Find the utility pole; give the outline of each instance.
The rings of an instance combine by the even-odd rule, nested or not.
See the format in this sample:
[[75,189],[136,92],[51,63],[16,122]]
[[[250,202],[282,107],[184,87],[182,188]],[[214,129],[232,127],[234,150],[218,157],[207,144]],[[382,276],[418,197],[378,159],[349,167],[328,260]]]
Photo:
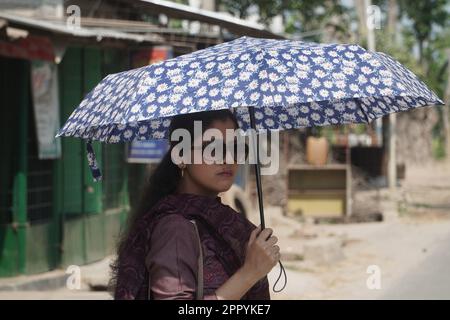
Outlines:
[[[387,127],[383,128],[383,120],[380,118],[376,119],[375,124],[375,129],[378,142],[382,145],[383,138],[382,137],[382,129],[387,130],[387,144],[384,148],[387,154],[388,162],[387,167],[387,180],[389,189],[392,191],[396,189],[397,174],[396,169],[396,113],[388,114],[388,121],[384,121],[385,125],[387,124]],[[376,46],[374,30],[378,22],[375,20],[381,18],[376,15],[376,11],[371,4],[371,0],[364,0],[365,14],[367,26],[367,40],[368,50],[372,51],[376,51]],[[390,0],[389,7],[392,8],[396,6],[395,0]],[[395,27],[391,26],[389,31],[395,30]]]
[[[390,190],[393,191],[397,188],[397,173],[396,144],[397,138],[396,113],[393,113],[388,116],[388,126],[387,130],[388,138],[387,154],[388,158],[388,185]],[[389,41],[398,41],[398,36],[396,35],[397,23],[398,5],[397,0],[389,0],[389,12],[390,10],[389,19],[388,31],[390,35]]]
[[[376,41],[375,36],[374,29],[378,27],[380,17],[379,16],[379,8],[376,6],[372,6],[371,0],[363,0],[363,4],[364,10],[363,14],[365,27],[366,31],[367,47],[368,50],[374,52],[376,51]],[[374,122],[373,126],[378,145],[381,146],[382,144],[382,119],[378,118]]]

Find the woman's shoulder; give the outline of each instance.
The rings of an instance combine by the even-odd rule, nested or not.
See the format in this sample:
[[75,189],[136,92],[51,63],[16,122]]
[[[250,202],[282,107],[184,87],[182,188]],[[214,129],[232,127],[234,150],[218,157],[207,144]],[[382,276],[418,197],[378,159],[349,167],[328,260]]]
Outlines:
[[155,237],[174,238],[172,237],[183,238],[192,238],[197,235],[195,235],[195,230],[192,222],[187,218],[179,214],[172,213],[161,216],[155,224],[153,231],[153,236]]
[[152,262],[164,263],[165,264],[175,262],[181,259],[189,264],[195,265],[199,254],[198,239],[195,229],[191,221],[179,214],[167,214],[160,218],[155,225],[150,240],[150,249],[146,258],[146,265],[150,266]]
[[193,223],[186,217],[180,214],[174,213],[167,213],[169,214],[165,214],[161,215],[156,223],[156,227],[158,225],[167,225],[172,226],[172,225],[176,226],[179,225],[188,225]]

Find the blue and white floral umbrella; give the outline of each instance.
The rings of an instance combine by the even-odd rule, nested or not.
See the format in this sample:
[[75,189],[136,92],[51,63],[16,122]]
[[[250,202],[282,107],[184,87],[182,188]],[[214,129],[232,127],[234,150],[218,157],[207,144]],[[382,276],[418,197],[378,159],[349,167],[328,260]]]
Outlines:
[[[441,100],[421,81],[410,71],[388,55],[378,52],[370,52],[355,44],[322,44],[297,41],[264,39],[242,37],[233,41],[221,44],[148,66],[106,76],[85,98],[68,119],[57,136],[70,136],[110,143],[161,138],[168,138],[168,130],[172,116],[181,114],[230,108],[234,111],[243,130],[251,127],[250,118],[254,119],[254,126],[258,130],[274,130],[353,123],[368,123],[387,114],[424,106],[444,104]],[[91,146],[88,142],[88,155],[95,178],[100,176]],[[260,208],[262,212],[259,170],[257,165],[257,179]]]
[[[251,127],[257,130],[274,130],[353,123],[369,123],[374,119],[392,113],[424,106],[444,104],[441,100],[409,70],[384,53],[367,51],[358,45],[305,43],[298,41],[263,39],[242,37],[235,40],[148,66],[107,76],[89,93],[69,118],[57,136],[71,136],[86,139],[89,163],[95,180],[99,179],[100,175],[90,141],[95,140],[112,143],[134,140],[167,138],[171,117],[175,115],[229,108],[235,112],[240,126],[244,131]],[[255,167],[261,224],[264,229],[264,215],[258,151]],[[281,272],[285,271],[280,262]]]

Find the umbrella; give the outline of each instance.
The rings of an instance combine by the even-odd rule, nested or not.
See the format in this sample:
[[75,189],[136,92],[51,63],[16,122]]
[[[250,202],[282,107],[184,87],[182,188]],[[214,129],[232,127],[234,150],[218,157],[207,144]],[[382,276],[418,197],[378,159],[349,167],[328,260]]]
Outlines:
[[[234,40],[148,66],[106,76],[84,99],[72,114],[57,135],[78,137],[86,140],[89,165],[95,180],[99,180],[101,176],[91,144],[92,140],[113,143],[135,140],[167,138],[171,118],[175,115],[231,108],[237,117],[240,128],[246,131],[251,128],[258,132],[265,130],[275,130],[354,123],[369,123],[374,119],[389,114],[429,105],[444,104],[432,91],[409,70],[391,57],[381,52],[370,52],[355,44],[322,44],[297,41],[242,37]],[[258,142],[253,139],[253,147],[256,152],[255,170],[261,226],[265,227]],[[283,266],[280,261],[281,271],[273,289],[284,272],[285,278],[283,289],[287,282]]]
[[[236,115],[241,129],[252,128],[257,131],[356,123],[369,123],[374,119],[385,115],[423,106],[444,104],[430,89],[409,70],[391,57],[381,52],[370,52],[355,44],[323,44],[298,41],[242,37],[238,39],[147,66],[106,76],[84,99],[71,115],[57,135],[78,137],[86,140],[89,164],[95,180],[99,180],[101,176],[91,144],[92,140],[113,143],[128,141],[167,138],[171,117],[175,115],[230,108]],[[259,160],[259,143],[255,143],[257,160],[255,167],[261,225],[265,227]]]

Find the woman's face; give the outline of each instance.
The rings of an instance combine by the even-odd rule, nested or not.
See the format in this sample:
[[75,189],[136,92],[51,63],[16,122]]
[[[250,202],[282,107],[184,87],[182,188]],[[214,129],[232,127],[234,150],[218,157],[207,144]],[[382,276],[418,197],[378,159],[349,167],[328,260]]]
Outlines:
[[[224,160],[222,164],[218,163],[207,164],[203,159],[198,165],[191,160],[191,164],[187,164],[185,169],[180,188],[182,192],[193,193],[216,196],[218,193],[226,191],[230,188],[233,183],[238,168],[238,164],[233,161],[233,163],[228,163]],[[208,129],[213,128],[217,129],[221,132],[223,141],[227,141],[226,130],[229,129],[236,129],[234,122],[228,118],[225,120],[214,120]],[[202,148],[197,148],[192,150],[192,158],[194,157],[194,153],[198,153],[198,159],[202,159]],[[199,146],[206,141],[202,139],[202,136],[198,136],[195,145]],[[230,144],[232,144],[235,138],[230,135]],[[226,156],[226,150],[223,150],[223,155]]]

